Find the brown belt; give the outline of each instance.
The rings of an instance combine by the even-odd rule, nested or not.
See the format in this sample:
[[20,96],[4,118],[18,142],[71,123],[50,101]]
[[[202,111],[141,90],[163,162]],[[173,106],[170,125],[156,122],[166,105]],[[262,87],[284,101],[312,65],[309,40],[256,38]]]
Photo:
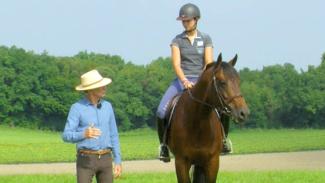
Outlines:
[[79,153],[84,154],[99,155],[103,155],[111,153],[111,149],[105,149],[96,151],[94,150],[86,150],[82,149],[84,150],[78,150]]

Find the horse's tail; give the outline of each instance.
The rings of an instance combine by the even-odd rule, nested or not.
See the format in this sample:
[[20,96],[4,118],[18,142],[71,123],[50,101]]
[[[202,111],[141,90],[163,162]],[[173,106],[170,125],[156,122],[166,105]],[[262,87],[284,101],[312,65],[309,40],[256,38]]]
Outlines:
[[193,183],[205,183],[206,181],[206,180],[203,168],[197,165],[194,165],[193,179]]

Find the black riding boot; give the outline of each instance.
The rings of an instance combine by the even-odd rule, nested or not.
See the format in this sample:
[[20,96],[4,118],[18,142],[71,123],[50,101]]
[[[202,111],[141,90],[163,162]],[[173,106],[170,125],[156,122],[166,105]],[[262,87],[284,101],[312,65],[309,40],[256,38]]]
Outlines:
[[160,148],[159,156],[159,160],[163,161],[164,162],[170,162],[169,151],[169,150],[166,143],[167,139],[167,127],[166,123],[164,119],[161,119],[157,117],[157,127],[159,139],[160,145],[159,150]]
[[232,151],[232,144],[229,138],[228,137],[230,118],[229,116],[222,114],[221,117],[221,122],[223,126],[225,134],[225,137],[222,142],[223,142],[223,145],[222,154],[227,154],[232,153],[233,149]]

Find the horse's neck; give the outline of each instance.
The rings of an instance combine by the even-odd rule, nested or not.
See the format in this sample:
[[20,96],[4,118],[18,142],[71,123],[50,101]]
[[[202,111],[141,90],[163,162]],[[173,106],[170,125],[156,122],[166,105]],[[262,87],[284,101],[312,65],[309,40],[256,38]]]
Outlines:
[[203,82],[198,82],[192,90],[192,93],[195,98],[205,103],[209,104],[209,100],[208,102],[209,97],[208,94],[209,94],[208,89],[209,91],[209,85],[207,83]]
[[[213,138],[215,137],[215,131],[216,115],[212,107],[201,103],[194,100],[190,97],[187,101],[187,102],[184,106],[185,110],[184,112],[189,114],[191,115],[187,115],[187,119],[183,122],[187,123],[187,125],[185,125],[187,129],[187,133],[190,134],[192,141],[201,140],[207,142]],[[202,92],[199,90],[193,90],[192,93],[195,98],[203,102],[209,103],[208,102],[208,97],[202,94],[206,92]]]
[[192,95],[189,100],[190,104],[190,105],[185,106],[188,107],[190,111],[198,115],[196,116],[201,116],[200,119],[205,118],[207,118],[209,115],[213,110],[211,106],[210,105],[211,102],[209,100],[208,91],[209,89],[208,84],[199,82],[199,83],[196,84],[191,91]]

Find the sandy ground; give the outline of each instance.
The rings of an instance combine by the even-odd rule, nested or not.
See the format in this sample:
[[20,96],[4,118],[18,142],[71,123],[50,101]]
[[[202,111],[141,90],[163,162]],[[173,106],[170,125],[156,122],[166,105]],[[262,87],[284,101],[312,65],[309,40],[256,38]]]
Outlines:
[[[293,152],[287,153],[266,153],[260,154],[238,155],[233,155],[221,156],[220,163],[220,171],[241,171],[252,170],[256,171],[271,170],[325,170],[325,149],[320,151]],[[22,164],[0,165],[0,175],[27,174],[75,174],[75,163],[43,163],[41,164]],[[167,163],[163,163],[157,160],[140,160],[138,161],[124,161],[122,165],[124,173],[137,172],[169,172],[174,171],[174,161]]]

